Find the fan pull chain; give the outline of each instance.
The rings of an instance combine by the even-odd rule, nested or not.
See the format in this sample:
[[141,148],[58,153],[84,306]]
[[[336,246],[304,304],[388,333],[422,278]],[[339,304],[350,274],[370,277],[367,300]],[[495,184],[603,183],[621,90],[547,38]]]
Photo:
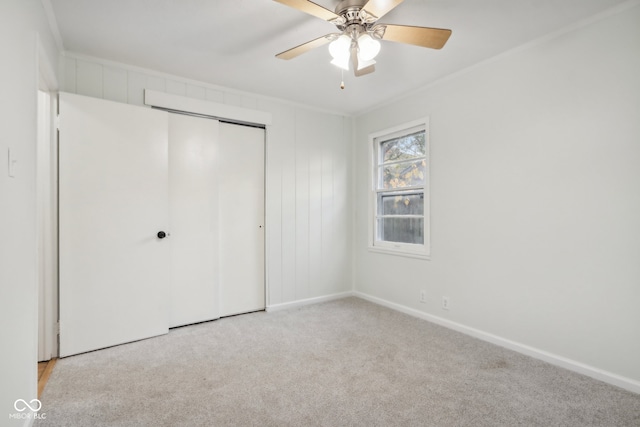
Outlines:
[[341,69],[341,83],[340,87],[343,91],[345,89],[344,78],[344,70]]

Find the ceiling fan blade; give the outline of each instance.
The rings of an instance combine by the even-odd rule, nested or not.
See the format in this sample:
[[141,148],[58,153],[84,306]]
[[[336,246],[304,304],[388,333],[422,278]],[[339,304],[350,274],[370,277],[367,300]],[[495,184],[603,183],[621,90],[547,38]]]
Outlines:
[[370,66],[360,69],[361,70],[356,69],[354,70],[354,74],[357,78],[358,77],[372,73],[375,71],[375,65],[370,65]]
[[363,6],[363,10],[368,13],[366,14],[372,15],[377,19],[381,18],[381,17],[389,12],[405,0],[370,0]]
[[317,17],[324,20],[329,21],[340,18],[341,17],[328,9],[307,0],[273,0],[277,2],[299,10],[306,13]]
[[302,44],[293,48],[280,53],[276,55],[277,58],[287,60],[294,58],[315,48],[319,47],[328,43],[335,38],[335,34],[329,34]]
[[350,54],[351,64],[354,70],[354,73],[358,68],[358,63],[357,48],[353,43],[350,50]]
[[441,49],[445,44],[451,35],[452,31],[448,29],[443,29],[409,26],[384,24],[379,27],[386,27],[383,34],[382,39],[397,42],[411,44],[424,47],[436,49]]
[[354,72],[354,75],[357,77],[363,76],[371,73],[375,71],[375,61],[368,61],[373,64],[364,67],[359,69],[359,62],[357,48],[355,44],[351,49],[350,57]]

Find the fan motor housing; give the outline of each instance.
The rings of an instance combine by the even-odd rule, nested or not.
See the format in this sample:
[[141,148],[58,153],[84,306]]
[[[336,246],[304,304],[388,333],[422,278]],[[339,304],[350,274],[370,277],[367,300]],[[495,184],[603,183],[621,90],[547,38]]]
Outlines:
[[362,21],[360,12],[367,0],[343,0],[336,8],[336,14],[342,16],[346,21],[346,25],[355,23],[359,23]]
[[366,3],[366,0],[343,0],[336,6],[335,13],[342,16],[345,11],[349,12],[349,9],[357,10],[358,11],[363,8]]
[[339,29],[348,33],[353,33],[358,34],[364,31],[366,31],[372,22],[368,22],[363,14],[363,8],[367,1],[368,0],[343,0],[336,8],[336,14],[340,15],[342,19],[340,22],[334,22]]

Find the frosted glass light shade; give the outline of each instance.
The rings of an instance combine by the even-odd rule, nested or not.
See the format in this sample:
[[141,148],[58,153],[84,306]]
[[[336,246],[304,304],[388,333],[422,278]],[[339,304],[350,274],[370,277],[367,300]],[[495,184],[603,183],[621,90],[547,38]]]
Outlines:
[[361,70],[368,67],[373,65],[377,63],[376,62],[375,60],[363,60],[358,54],[358,64],[357,69],[360,70]]
[[348,35],[343,34],[335,40],[329,44],[329,51],[334,60],[342,60],[346,57],[348,59],[350,55],[351,39]]
[[359,56],[360,60],[364,61],[368,61],[372,60],[376,57],[380,50],[380,41],[373,39],[369,34],[365,33],[358,38]]
[[349,70],[349,56],[342,58],[335,58],[331,61],[331,65],[332,64],[347,71]]

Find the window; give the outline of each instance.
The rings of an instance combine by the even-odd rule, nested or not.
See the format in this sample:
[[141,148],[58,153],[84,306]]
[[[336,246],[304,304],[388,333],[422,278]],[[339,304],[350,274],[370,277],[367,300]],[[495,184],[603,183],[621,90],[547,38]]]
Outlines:
[[429,221],[428,184],[428,158],[429,150],[427,126],[427,120],[422,120],[371,135],[370,140],[373,151],[372,160],[372,189],[370,250],[425,258],[429,257],[429,238],[428,229]]

